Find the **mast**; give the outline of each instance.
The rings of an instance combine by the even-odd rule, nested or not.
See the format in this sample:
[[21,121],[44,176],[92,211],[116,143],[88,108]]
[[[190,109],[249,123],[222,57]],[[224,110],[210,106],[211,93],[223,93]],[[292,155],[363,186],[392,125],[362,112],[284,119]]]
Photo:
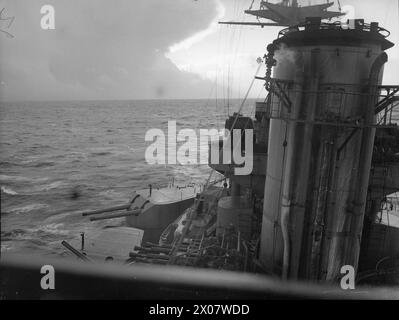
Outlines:
[[[256,17],[259,22],[242,22],[238,21],[220,22],[218,23],[223,24],[256,26],[264,27],[267,26],[295,26],[304,24],[308,17],[319,17],[323,20],[328,20],[339,17],[344,15],[341,10],[341,7],[339,3],[339,11],[329,11],[328,9],[333,6],[334,2],[327,1],[326,3],[322,4],[309,5],[305,6],[300,6],[297,0],[284,0],[278,3],[274,3],[267,1],[261,1],[259,10],[252,10],[253,3],[251,3],[250,7],[245,13]],[[262,22],[258,19],[266,19],[272,22]]]

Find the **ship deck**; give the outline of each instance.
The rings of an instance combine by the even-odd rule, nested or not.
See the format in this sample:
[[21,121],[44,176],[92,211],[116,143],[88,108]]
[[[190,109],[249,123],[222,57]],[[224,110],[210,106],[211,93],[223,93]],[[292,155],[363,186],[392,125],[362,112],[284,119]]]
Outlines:
[[171,187],[162,188],[156,189],[158,188],[152,188],[151,193],[149,188],[145,189],[136,190],[136,193],[146,199],[150,200],[154,204],[163,204],[172,203],[187,199],[194,198],[196,194],[200,191],[200,188],[195,186],[191,187],[183,187],[173,186]]

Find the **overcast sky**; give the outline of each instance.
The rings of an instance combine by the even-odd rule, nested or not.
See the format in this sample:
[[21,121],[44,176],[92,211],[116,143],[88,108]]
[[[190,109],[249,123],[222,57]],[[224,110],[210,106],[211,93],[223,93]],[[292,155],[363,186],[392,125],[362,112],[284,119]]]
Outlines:
[[[218,20],[256,21],[254,17],[244,15],[243,10],[248,8],[253,0],[54,0],[0,0],[0,9],[5,8],[2,17],[16,17],[11,26],[7,28],[9,21],[0,21],[0,29],[12,33],[13,39],[0,31],[0,100],[48,100],[177,98],[242,97],[245,93],[257,67],[256,58],[264,55],[266,46],[277,36],[279,28],[228,27],[217,25]],[[399,43],[398,0],[341,0],[342,6],[354,4],[356,16],[364,18],[368,21],[377,21],[392,32],[391,41]],[[386,70],[384,83],[398,83],[399,51],[397,47],[388,51],[390,58],[389,66]],[[40,7],[49,3],[55,7],[55,30],[42,30],[40,26]],[[262,85],[259,81],[251,93],[251,98],[263,94]]]

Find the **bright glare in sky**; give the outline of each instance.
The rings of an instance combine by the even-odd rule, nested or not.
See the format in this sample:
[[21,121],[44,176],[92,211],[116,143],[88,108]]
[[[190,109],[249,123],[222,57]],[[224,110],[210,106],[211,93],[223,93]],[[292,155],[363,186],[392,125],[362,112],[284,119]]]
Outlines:
[[[180,70],[195,73],[206,79],[214,81],[223,91],[219,94],[224,97],[235,98],[243,97],[257,68],[256,58],[263,57],[266,51],[266,46],[275,39],[281,27],[267,27],[263,28],[247,26],[234,26],[218,25],[217,21],[249,21],[256,22],[256,18],[245,14],[244,10],[249,9],[252,0],[245,1],[241,0],[218,0],[218,15],[207,29],[171,47],[167,56]],[[342,17],[343,21],[352,16],[356,18],[364,18],[366,22],[377,21],[385,28],[391,32],[390,41],[399,44],[399,6],[396,0],[384,0],[380,1],[368,0],[341,0],[342,11],[347,12],[348,17]],[[399,52],[397,45],[388,51],[390,68],[385,70],[384,83],[397,83],[397,73],[399,69]],[[251,98],[258,98],[261,93],[263,83],[259,80],[251,93]],[[252,9],[257,9],[260,1],[255,1]],[[332,10],[339,9],[336,0]],[[310,1],[310,3],[325,3],[320,1]],[[264,75],[264,67],[259,72]],[[302,2],[307,5],[309,1]]]

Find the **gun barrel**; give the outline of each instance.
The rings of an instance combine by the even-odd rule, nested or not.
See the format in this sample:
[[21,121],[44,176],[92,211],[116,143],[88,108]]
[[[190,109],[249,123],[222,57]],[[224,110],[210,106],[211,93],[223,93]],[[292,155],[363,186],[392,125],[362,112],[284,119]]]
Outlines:
[[66,241],[62,241],[61,244],[73,253],[78,257],[83,260],[87,262],[91,262],[91,260],[83,254],[80,252],[67,242]]

